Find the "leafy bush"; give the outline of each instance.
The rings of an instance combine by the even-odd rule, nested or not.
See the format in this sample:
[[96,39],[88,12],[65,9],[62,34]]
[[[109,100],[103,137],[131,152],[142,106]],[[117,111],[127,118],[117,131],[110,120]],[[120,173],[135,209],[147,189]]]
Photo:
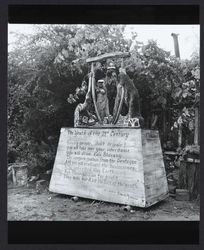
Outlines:
[[[199,59],[196,55],[190,60],[183,61],[170,56],[170,54],[158,47],[155,41],[149,41],[147,45],[143,45],[136,41],[136,34],[132,34],[132,39],[126,39],[124,33],[125,25],[37,25],[35,33],[26,37],[18,34],[19,38],[14,49],[8,54],[8,83],[9,87],[8,110],[8,161],[27,161],[31,168],[39,167],[48,168],[52,166],[56,152],[59,135],[61,127],[72,127],[74,110],[78,102],[83,102],[83,97],[73,104],[68,104],[67,99],[70,93],[75,93],[76,88],[80,87],[83,79],[90,69],[85,60],[89,57],[96,56],[107,52],[120,51],[128,51],[131,47],[131,57],[124,60],[127,72],[134,82],[139,91],[142,107],[142,114],[147,121],[155,111],[161,116],[162,112],[171,111],[168,121],[169,125],[176,127],[179,118],[188,128],[194,119],[194,105],[199,102]],[[158,127],[162,132],[162,124],[159,118]],[[121,66],[119,58],[115,63],[117,67]],[[140,51],[137,45],[140,44]]]

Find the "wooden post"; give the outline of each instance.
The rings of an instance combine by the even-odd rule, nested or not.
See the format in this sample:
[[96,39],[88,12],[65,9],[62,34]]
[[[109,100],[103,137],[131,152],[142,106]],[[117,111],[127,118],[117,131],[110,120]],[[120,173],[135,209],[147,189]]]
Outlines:
[[197,145],[198,145],[198,140],[199,126],[199,111],[197,106],[195,109],[195,123],[194,138],[194,144]]
[[[196,199],[199,193],[199,178],[200,180],[199,170],[200,162],[199,157],[199,153],[197,152],[188,152],[186,157],[185,158],[181,163],[181,165],[179,171],[179,187],[182,188],[188,189],[190,197],[190,200]],[[198,107],[195,107],[195,119],[194,140],[194,145],[198,145],[199,121],[199,111]],[[179,146],[181,145],[181,141],[182,137],[179,133]],[[181,128],[182,124],[179,124],[179,131],[182,132]]]
[[92,87],[91,85],[92,91],[92,97],[94,105],[95,110],[99,123],[102,124],[102,121],[100,116],[98,110],[96,102],[95,89],[95,83],[94,68],[94,64],[92,61],[91,65],[91,69],[92,81]]
[[124,59],[122,58],[121,64],[121,68],[124,68]]
[[179,124],[178,131],[178,147],[181,147],[182,143],[182,124]]
[[17,182],[16,179],[15,170],[13,166],[12,168],[12,175],[13,183],[15,186]]
[[200,178],[199,173],[199,163],[200,161],[195,159],[189,158],[187,158],[187,166],[186,164],[187,169],[186,173],[187,177],[187,187],[189,191],[190,196],[190,200],[196,199],[199,193],[199,182]]
[[164,109],[163,111],[163,142],[165,142],[166,138],[166,113]]

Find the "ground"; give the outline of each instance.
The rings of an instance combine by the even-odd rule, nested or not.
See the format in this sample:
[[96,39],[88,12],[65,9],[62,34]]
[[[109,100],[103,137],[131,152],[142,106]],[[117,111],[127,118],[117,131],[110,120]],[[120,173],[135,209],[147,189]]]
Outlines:
[[51,193],[46,189],[40,192],[36,191],[36,188],[20,187],[12,187],[14,186],[8,188],[8,220],[41,221],[47,220],[56,221],[161,221],[165,220],[174,221],[186,221],[199,220],[200,209],[198,200],[192,201],[177,201],[172,197],[168,197],[166,200],[162,201],[151,207],[146,209],[134,207],[127,211],[124,210],[125,206],[117,204],[79,198],[78,201],[74,201],[71,196],[57,194]]

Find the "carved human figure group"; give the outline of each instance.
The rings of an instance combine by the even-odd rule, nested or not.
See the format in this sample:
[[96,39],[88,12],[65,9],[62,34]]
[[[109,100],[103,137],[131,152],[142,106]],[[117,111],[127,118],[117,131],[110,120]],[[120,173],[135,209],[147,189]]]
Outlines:
[[117,124],[118,121],[121,114],[126,115],[127,121],[126,127],[127,126],[139,127],[143,121],[140,110],[139,96],[138,91],[124,68],[119,68],[119,71],[112,62],[110,62],[105,72],[102,69],[100,63],[95,69],[92,63],[92,69],[88,76],[89,82],[83,81],[82,85],[83,84],[87,83],[87,91],[84,103],[80,103],[75,110],[75,118],[74,123],[75,127],[80,126],[91,126],[96,125],[105,126],[106,124],[113,125]]

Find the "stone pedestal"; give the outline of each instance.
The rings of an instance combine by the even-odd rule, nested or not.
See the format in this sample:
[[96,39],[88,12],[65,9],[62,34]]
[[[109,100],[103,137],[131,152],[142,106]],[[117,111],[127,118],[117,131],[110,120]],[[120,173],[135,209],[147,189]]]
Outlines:
[[141,207],[147,207],[152,205],[161,200],[165,199],[168,195],[168,188],[158,131],[129,128],[62,128],[60,136],[56,158],[50,183],[49,190],[53,192],[88,198],[92,199]]

